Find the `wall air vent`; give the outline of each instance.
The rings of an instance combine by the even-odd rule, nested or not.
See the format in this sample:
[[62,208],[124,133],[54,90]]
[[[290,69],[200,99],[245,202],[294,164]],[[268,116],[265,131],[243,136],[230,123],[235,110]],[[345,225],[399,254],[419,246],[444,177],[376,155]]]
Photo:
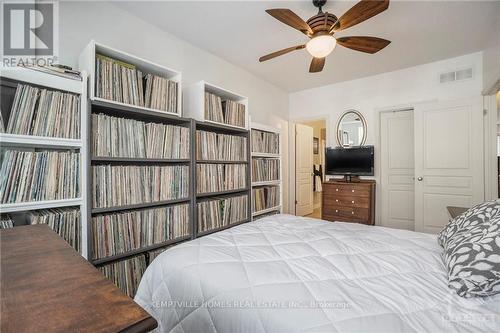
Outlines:
[[464,69],[440,74],[440,83],[446,83],[463,80],[469,79],[473,77],[473,72],[472,68],[468,68]]

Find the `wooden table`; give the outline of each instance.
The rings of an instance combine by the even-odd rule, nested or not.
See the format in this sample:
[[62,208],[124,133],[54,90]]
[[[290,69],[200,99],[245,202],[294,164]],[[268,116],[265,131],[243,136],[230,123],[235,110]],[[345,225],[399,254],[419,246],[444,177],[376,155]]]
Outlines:
[[32,225],[0,230],[1,268],[1,324],[0,329],[2,333],[17,332],[146,332],[157,327],[157,321],[122,292],[46,225]]
[[463,213],[469,209],[469,208],[462,207],[448,206],[447,207],[448,212],[452,219]]

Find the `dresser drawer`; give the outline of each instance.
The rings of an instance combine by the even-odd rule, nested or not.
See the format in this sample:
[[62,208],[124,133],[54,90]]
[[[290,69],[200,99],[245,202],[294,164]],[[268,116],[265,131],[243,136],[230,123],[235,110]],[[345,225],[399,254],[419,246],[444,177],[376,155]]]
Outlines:
[[364,219],[356,217],[347,217],[339,215],[331,214],[327,214],[323,213],[322,218],[324,220],[335,222],[344,222],[357,223],[370,225],[372,224],[369,219]]
[[325,206],[355,207],[362,208],[370,208],[370,198],[367,196],[355,196],[337,195],[328,193],[324,193],[323,196],[324,196],[323,201]]
[[343,196],[350,196],[369,197],[370,193],[371,187],[363,185],[337,184],[328,184],[328,190],[324,192],[330,193],[334,195]]
[[369,209],[367,208],[348,207],[342,206],[344,207],[338,206],[327,206],[322,208],[324,215],[334,216],[338,217],[338,220],[342,221],[342,218],[346,218],[360,220],[368,220],[369,216]]

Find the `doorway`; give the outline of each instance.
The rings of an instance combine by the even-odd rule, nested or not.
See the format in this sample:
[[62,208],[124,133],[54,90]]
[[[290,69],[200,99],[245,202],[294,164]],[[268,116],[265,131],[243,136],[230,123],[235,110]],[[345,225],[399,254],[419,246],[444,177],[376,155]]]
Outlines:
[[295,155],[296,187],[296,215],[318,218],[321,218],[322,186],[322,182],[325,178],[325,158],[324,153],[326,145],[326,119],[320,119],[318,120],[304,121],[296,123],[296,150]]

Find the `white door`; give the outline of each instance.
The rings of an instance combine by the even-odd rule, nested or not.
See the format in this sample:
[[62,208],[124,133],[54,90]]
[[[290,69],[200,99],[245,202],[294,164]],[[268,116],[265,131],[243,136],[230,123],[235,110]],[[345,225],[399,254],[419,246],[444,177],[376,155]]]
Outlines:
[[301,216],[307,215],[313,213],[313,163],[313,128],[306,125],[296,124],[296,215]]
[[383,226],[402,229],[415,230],[414,217],[415,194],[414,191],[414,172],[415,168],[414,157],[414,135],[413,110],[405,110],[407,111],[389,112],[385,112],[381,113],[381,194],[381,219],[380,224]]
[[415,227],[416,231],[432,233],[439,232],[448,221],[446,206],[470,207],[474,204],[482,201],[484,197],[483,148],[483,114],[481,98],[472,98],[467,100],[448,102],[438,102],[420,105],[416,107],[414,112],[415,134]]

